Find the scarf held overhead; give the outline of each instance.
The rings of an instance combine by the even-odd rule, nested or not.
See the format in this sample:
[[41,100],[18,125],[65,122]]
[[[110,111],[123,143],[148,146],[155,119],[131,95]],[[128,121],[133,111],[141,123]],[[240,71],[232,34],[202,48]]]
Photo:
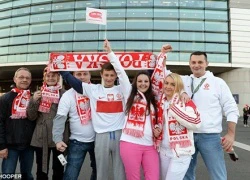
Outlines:
[[28,90],[21,90],[17,88],[14,88],[10,91],[18,93],[14,100],[13,99],[12,108],[12,113],[11,118],[14,119],[26,118],[27,117],[26,110],[27,107],[30,99],[30,91]]
[[59,91],[61,88],[61,86],[60,85],[52,86],[47,86],[45,82],[41,88],[42,94],[42,96],[38,111],[45,113],[49,113],[50,111],[50,110],[52,103],[58,104],[59,102],[59,100],[60,96]]

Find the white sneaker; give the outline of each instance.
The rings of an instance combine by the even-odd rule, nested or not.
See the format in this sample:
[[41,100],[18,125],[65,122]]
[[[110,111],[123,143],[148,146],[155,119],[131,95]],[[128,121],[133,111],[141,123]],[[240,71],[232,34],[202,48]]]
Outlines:
[[244,127],[248,127],[245,125],[244,123]]

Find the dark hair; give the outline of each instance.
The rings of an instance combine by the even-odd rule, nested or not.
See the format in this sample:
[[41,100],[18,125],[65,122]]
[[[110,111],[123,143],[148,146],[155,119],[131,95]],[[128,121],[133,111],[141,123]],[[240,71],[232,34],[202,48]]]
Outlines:
[[102,74],[104,70],[111,71],[111,70],[115,71],[113,66],[110,62],[106,62],[108,63],[103,64],[101,68],[101,72]]
[[204,52],[200,51],[196,51],[192,53],[191,52],[190,58],[190,60],[193,55],[199,55],[197,56],[201,55],[204,55],[206,62],[207,60],[207,54]]
[[134,78],[132,84],[132,89],[127,101],[126,106],[126,108],[125,113],[128,114],[134,102],[134,99],[137,94],[137,80],[138,76],[143,74],[144,75],[148,76],[150,85],[149,86],[148,90],[144,93],[145,97],[147,101],[147,108],[150,113],[150,104],[152,104],[154,108],[155,112],[156,120],[157,118],[157,107],[156,103],[155,96],[152,89],[152,84],[149,72],[147,71],[139,71]]

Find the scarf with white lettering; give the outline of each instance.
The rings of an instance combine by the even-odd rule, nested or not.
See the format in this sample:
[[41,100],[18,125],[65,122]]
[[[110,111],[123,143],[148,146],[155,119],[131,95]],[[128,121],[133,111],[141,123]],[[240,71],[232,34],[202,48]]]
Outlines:
[[[192,145],[188,133],[188,129],[179,123],[174,117],[167,115],[166,116],[165,123],[167,123],[167,127],[166,131],[168,132],[168,136],[169,144],[171,149],[175,149],[175,148],[177,144],[182,148],[188,147]],[[169,105],[171,109],[171,105],[173,105],[177,104],[182,108],[186,107],[185,106],[185,105],[180,99],[179,101],[179,96],[178,94],[174,94],[171,101]],[[166,102],[165,94],[162,99],[162,103],[163,105],[165,100]]]
[[52,103],[58,104],[60,96],[59,91],[61,88],[62,87],[58,84],[55,86],[47,86],[46,82],[45,84],[44,82],[42,88],[41,86],[42,96],[38,111],[45,113],[49,113]]
[[90,101],[88,97],[81,95],[76,92],[75,91],[75,95],[77,107],[77,111],[82,125],[84,125],[88,124],[88,123],[91,119],[91,114]]
[[11,118],[14,119],[26,118],[27,117],[26,110],[28,104],[30,99],[30,90],[21,90],[17,88],[14,88],[10,91],[18,93],[14,100],[13,99],[12,108],[12,113]]

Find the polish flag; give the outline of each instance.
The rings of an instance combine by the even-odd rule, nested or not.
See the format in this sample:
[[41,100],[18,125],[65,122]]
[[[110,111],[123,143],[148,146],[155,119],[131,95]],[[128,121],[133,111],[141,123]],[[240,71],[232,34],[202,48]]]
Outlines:
[[86,10],[86,22],[94,24],[98,24],[105,25],[107,24],[107,10],[100,9],[90,8],[87,7]]

